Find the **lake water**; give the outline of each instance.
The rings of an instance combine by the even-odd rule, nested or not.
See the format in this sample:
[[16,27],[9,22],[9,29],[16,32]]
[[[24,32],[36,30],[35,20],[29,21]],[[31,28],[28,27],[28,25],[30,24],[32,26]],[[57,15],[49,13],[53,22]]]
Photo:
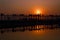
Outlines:
[[12,28],[6,29],[0,29],[0,31],[3,30],[5,32],[3,33],[0,32],[0,40],[60,40],[60,28],[47,28],[42,25],[38,26],[34,26],[33,28],[29,27],[27,27],[29,28],[25,27],[25,30],[20,30],[24,28],[14,28],[15,31],[14,32]]

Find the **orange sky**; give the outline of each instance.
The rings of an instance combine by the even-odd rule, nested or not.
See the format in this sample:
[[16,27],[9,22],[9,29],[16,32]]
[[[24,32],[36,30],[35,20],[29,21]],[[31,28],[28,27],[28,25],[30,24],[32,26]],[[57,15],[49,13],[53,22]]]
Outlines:
[[60,0],[0,0],[0,13],[4,13],[11,14],[13,13],[18,14],[24,13],[22,14],[34,14],[32,13],[36,10],[34,9],[40,9],[41,10],[43,14],[55,14],[53,15],[57,14],[56,15],[58,14],[59,16],[60,12]]

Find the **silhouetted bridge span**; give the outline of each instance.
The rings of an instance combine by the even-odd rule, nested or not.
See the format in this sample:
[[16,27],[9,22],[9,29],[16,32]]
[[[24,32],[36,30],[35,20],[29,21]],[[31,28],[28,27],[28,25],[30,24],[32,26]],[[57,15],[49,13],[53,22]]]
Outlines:
[[52,25],[56,24],[60,25],[60,19],[47,19],[43,20],[39,19],[41,20],[37,19],[24,19],[20,20],[0,20],[0,28],[12,28],[25,26],[29,26],[40,25]]

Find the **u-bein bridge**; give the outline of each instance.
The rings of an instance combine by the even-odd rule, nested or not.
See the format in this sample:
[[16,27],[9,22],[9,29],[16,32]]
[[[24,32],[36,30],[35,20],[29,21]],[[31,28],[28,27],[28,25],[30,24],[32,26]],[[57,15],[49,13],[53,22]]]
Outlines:
[[54,15],[47,16],[41,15],[43,16],[39,15],[1,15],[0,18],[0,28],[11,28],[20,27],[24,26],[22,27],[27,26],[42,25],[51,25],[56,24],[60,25],[60,16],[52,16]]
[[41,20],[47,19],[46,20],[54,19],[52,20],[59,19],[60,19],[60,15],[34,15],[30,14],[28,15],[20,14],[18,15],[14,14],[10,15],[0,14],[0,20],[17,20],[28,19],[26,20],[30,19],[34,19]]

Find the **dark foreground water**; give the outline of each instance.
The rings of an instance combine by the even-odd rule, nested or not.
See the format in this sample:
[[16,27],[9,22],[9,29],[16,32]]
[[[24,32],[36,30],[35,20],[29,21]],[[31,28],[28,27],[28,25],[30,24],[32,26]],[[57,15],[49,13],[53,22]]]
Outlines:
[[4,29],[0,29],[0,40],[60,40],[60,28],[56,28],[56,25],[53,26],[53,27],[50,25],[47,26],[43,25],[38,25],[36,26],[28,27],[26,27],[22,28],[24,27],[18,28],[14,28]]

